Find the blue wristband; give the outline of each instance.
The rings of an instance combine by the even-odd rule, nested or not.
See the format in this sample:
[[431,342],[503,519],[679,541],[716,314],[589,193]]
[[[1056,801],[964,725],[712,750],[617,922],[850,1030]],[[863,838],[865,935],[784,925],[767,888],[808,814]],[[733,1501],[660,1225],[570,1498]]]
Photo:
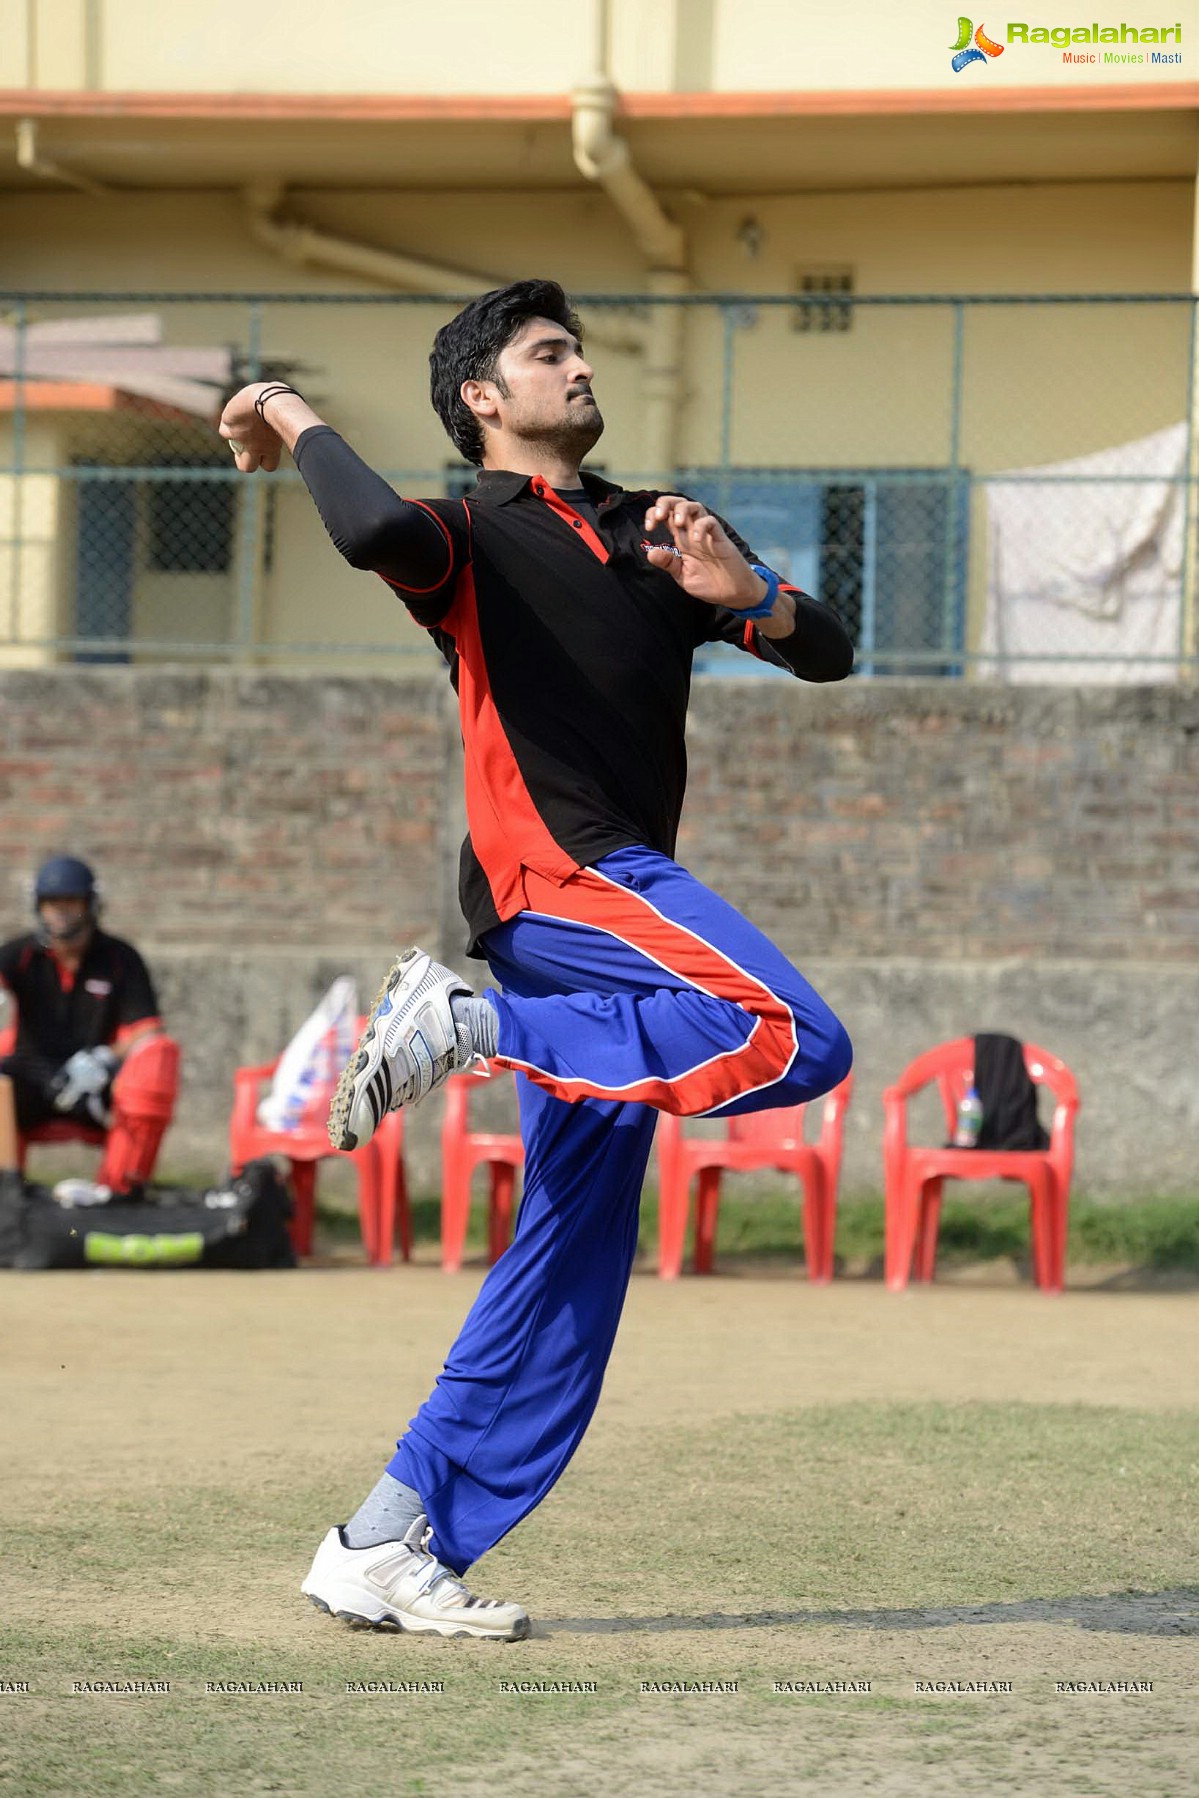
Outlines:
[[749,620],[767,617],[773,612],[775,601],[781,585],[781,577],[765,566],[751,563],[751,570],[765,581],[767,588],[766,594],[761,602],[754,607],[745,609],[731,608],[737,616]]

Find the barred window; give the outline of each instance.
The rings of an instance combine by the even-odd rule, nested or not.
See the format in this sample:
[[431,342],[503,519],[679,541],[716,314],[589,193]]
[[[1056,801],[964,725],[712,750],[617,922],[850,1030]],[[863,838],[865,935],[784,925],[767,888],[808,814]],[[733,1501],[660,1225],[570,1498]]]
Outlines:
[[853,307],[844,297],[854,292],[854,270],[846,266],[801,269],[796,273],[796,287],[803,296],[810,296],[796,305],[792,313],[792,327],[797,333],[825,333],[848,332],[852,327]]
[[[961,675],[965,620],[967,547],[966,472],[934,468],[684,470],[680,486],[723,514],[768,566],[835,609],[856,644],[858,673],[892,673],[905,652],[918,652],[922,674]],[[704,646],[695,664],[703,671],[744,673],[743,659],[718,647]]]

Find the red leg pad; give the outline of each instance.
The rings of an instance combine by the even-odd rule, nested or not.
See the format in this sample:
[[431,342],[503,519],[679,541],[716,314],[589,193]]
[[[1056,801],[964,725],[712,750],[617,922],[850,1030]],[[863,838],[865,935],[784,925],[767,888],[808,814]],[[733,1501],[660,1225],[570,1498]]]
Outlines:
[[114,1121],[96,1179],[118,1192],[152,1178],[161,1141],[172,1117],[178,1089],[180,1057],[179,1045],[167,1036],[156,1036],[134,1046],[117,1072],[112,1091]]

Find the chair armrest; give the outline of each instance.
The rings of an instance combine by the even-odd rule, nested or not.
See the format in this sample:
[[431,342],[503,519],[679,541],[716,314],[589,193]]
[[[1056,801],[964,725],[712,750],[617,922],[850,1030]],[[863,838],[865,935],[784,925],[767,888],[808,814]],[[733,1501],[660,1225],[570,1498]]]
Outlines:
[[839,1150],[843,1132],[844,1120],[852,1095],[853,1077],[851,1073],[825,1096],[821,1115],[820,1148],[825,1155]]
[[655,1143],[659,1150],[672,1147],[681,1139],[682,1133],[681,1120],[675,1113],[659,1112],[655,1133]]
[[465,1080],[480,1077],[473,1074],[457,1074],[450,1077],[444,1088],[444,1106],[440,1134],[443,1155],[449,1155],[465,1136],[468,1128],[468,1100]]
[[885,1119],[884,1124],[884,1153],[888,1148],[900,1151],[906,1149],[906,1104],[907,1096],[900,1088],[892,1087],[884,1090],[883,1097]]
[[681,1121],[676,1114],[659,1112],[656,1120],[653,1148],[656,1156],[659,1199],[664,1191],[670,1191],[677,1177],[680,1149],[683,1139]]
[[888,1193],[895,1187],[900,1177],[907,1149],[906,1132],[906,1094],[900,1087],[891,1087],[884,1090],[883,1099],[885,1117],[883,1139],[884,1187]]
[[1080,1102],[1072,1097],[1057,1101],[1051,1125],[1048,1158],[1064,1188],[1068,1189],[1072,1174],[1074,1154],[1074,1122]]
[[234,1100],[231,1118],[231,1129],[238,1128],[243,1129],[256,1127],[257,1121],[257,1107],[264,1083],[272,1077],[278,1061],[256,1066],[239,1067],[234,1073]]

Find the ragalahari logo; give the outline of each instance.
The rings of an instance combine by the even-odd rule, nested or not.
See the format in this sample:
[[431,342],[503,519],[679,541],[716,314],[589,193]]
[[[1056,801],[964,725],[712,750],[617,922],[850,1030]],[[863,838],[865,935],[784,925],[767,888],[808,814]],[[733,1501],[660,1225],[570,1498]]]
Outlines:
[[985,63],[988,58],[995,58],[1003,53],[1003,46],[987,37],[982,24],[975,31],[971,19],[959,15],[957,40],[950,48],[957,53],[952,56],[951,67],[955,73],[960,73],[974,61]]

